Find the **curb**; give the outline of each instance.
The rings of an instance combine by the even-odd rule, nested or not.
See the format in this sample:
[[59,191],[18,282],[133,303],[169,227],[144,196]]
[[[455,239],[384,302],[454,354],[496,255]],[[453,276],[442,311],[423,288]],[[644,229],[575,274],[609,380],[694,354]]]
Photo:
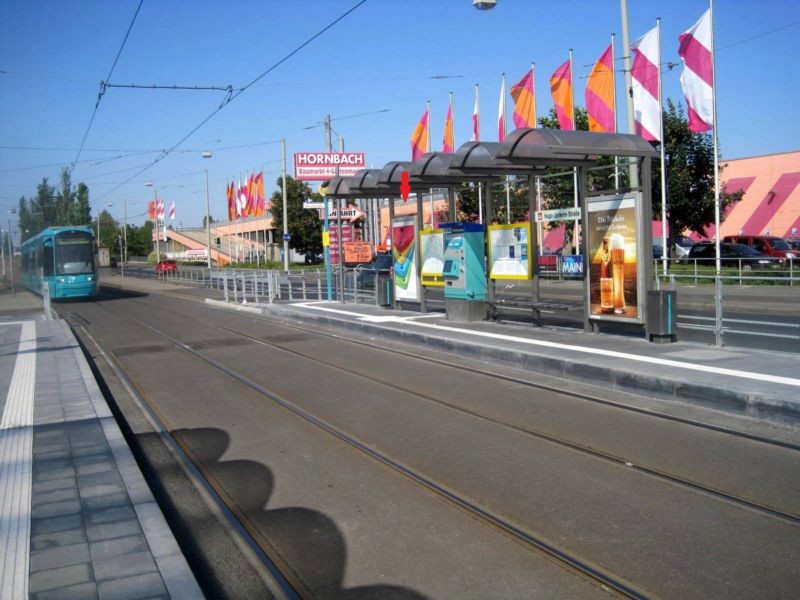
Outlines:
[[712,385],[692,383],[683,379],[643,374],[624,369],[594,366],[576,359],[542,355],[518,350],[505,349],[430,335],[416,331],[391,329],[375,323],[348,320],[324,314],[301,313],[278,304],[243,307],[207,298],[205,303],[229,310],[244,310],[286,319],[312,322],[350,331],[354,329],[380,340],[413,344],[423,344],[430,348],[489,363],[495,363],[560,379],[579,382],[583,384],[600,384],[616,390],[639,395],[645,394],[656,399],[693,404],[719,411],[791,425],[800,425],[800,404],[758,393],[743,390],[727,389]]

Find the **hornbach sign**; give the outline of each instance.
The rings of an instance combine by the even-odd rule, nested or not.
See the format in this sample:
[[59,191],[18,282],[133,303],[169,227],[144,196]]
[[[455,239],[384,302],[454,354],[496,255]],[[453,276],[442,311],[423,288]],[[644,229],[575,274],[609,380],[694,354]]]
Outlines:
[[365,168],[365,154],[358,152],[300,152],[294,154],[294,163],[295,179],[303,181],[322,181],[330,179],[336,176],[351,176],[360,170]]

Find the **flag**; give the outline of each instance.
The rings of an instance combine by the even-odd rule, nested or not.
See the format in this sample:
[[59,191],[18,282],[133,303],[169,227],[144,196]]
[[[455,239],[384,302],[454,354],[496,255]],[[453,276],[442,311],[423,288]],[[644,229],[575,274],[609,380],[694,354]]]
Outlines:
[[256,198],[256,216],[259,217],[263,216],[266,210],[264,193],[263,176],[263,171],[255,175],[254,187]]
[[174,220],[176,216],[175,204],[173,200],[170,207],[169,214],[170,219],[174,221]]
[[549,81],[553,100],[555,106],[560,127],[563,130],[574,130],[574,125],[573,121],[574,117],[572,84],[571,61],[567,60],[554,72]]
[[595,64],[590,74],[585,91],[585,99],[589,125],[589,131],[596,132],[615,132],[615,102],[614,89],[615,81],[612,48],[610,44]]
[[480,140],[479,107],[479,88],[477,83],[475,86],[475,101],[473,115],[472,119],[473,123],[473,130],[472,141],[476,141],[476,142]]
[[412,161],[416,160],[428,151],[428,126],[429,112],[427,109],[416,126],[410,139],[411,147]]
[[246,190],[246,198],[244,216],[254,216],[256,212],[256,202],[255,183],[254,174],[251,174],[247,179],[245,188]]
[[232,180],[227,187],[226,192],[228,208],[228,220],[231,221],[235,220],[236,216],[236,205],[234,185]]
[[241,180],[239,180],[238,188],[237,193],[237,218],[245,216],[245,210],[247,199],[247,193],[245,185],[242,184]]
[[655,27],[631,44],[633,59],[631,70],[633,106],[636,133],[648,141],[658,141],[660,136],[661,110],[658,93],[660,72],[659,65],[658,27]]
[[516,128],[531,128],[536,127],[535,94],[533,69],[531,69],[519,82],[510,88],[510,94],[515,103],[515,107],[512,117]]
[[452,95],[451,93],[450,102],[445,121],[442,152],[447,153],[452,153],[454,150],[454,134],[452,108]]
[[156,202],[151,200],[148,204],[148,217],[151,221],[156,219]]
[[506,133],[506,105],[505,98],[506,94],[505,89],[505,73],[502,78],[498,110],[498,141],[501,142],[504,140]]
[[162,200],[157,200],[156,207],[157,215],[157,219],[159,220],[163,220],[164,218],[164,201]]
[[689,129],[694,132],[704,132],[713,128],[713,103],[714,86],[712,34],[713,30],[711,12],[710,7],[693,26],[679,37],[680,43],[678,53],[684,62],[684,69],[680,79],[688,107]]

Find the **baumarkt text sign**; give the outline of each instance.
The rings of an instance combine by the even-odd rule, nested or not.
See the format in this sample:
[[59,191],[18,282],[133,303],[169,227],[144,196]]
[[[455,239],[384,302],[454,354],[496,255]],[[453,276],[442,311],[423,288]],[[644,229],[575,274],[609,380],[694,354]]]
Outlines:
[[337,168],[339,176],[352,176],[358,171],[365,168],[365,153],[351,152],[300,152],[294,154],[295,179],[305,181],[324,181],[337,175]]

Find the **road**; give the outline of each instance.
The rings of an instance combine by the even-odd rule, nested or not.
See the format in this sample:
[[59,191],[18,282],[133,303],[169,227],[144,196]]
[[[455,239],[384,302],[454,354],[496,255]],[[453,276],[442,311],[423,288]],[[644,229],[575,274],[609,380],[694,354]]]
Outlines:
[[[606,596],[611,592],[636,597],[792,596],[800,585],[800,478],[798,446],[708,428],[597,401],[621,397],[603,390],[553,389],[523,373],[510,372],[402,346],[378,348],[368,343],[250,315],[214,310],[198,302],[105,289],[99,301],[58,304],[57,309],[70,322],[107,381],[107,389],[125,395],[124,377],[263,553],[302,597],[493,598]],[[695,419],[708,420],[710,414],[698,408],[689,410]],[[184,504],[180,495],[170,501],[177,511]],[[214,568],[214,551],[203,559]]]

